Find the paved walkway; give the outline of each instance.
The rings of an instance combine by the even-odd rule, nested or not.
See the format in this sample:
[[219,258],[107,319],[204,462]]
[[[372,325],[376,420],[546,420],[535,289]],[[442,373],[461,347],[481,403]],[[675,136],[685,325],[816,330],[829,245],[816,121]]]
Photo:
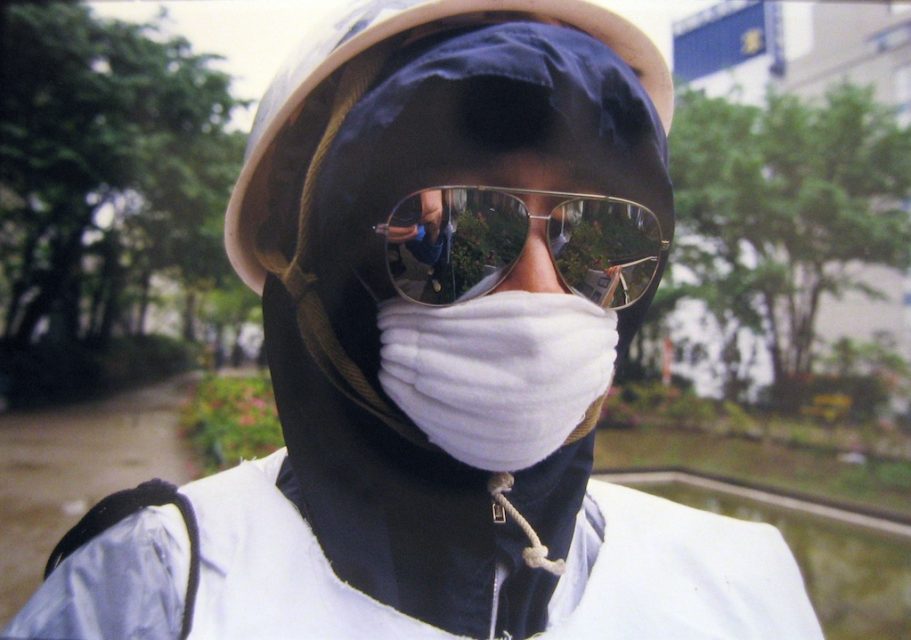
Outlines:
[[103,400],[81,403],[51,410],[20,412],[0,416],[0,594],[0,627],[4,626],[40,583],[45,562],[54,545],[89,507],[108,494],[157,476],[180,485],[198,475],[191,452],[179,435],[178,413],[195,376],[189,374],[146,387],[125,392]]

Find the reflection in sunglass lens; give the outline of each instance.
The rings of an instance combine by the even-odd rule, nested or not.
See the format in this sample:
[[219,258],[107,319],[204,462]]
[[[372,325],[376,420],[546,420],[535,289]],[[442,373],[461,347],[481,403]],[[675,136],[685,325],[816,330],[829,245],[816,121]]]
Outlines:
[[518,258],[524,244],[528,228],[527,214],[521,201],[506,193],[465,188],[442,188],[424,191],[409,197],[397,206],[388,221],[386,250],[389,273],[397,289],[408,298],[428,304],[443,305],[464,300],[488,292],[505,277],[508,267]]
[[645,293],[657,270],[661,241],[659,224],[653,213],[638,205],[621,201],[589,199],[580,198],[563,203],[553,211],[549,226],[549,238],[559,273],[573,290],[604,307],[620,308],[631,304]]
[[[390,276],[399,292],[412,300],[433,305],[445,305],[483,295],[500,283],[522,252],[529,228],[528,210],[519,198],[504,191],[467,187],[442,187],[422,191],[407,198],[396,207],[385,225],[387,263]],[[660,226],[653,213],[641,206],[621,200],[592,197],[576,197],[565,201],[551,212],[548,224],[548,238],[558,271],[568,286],[581,295],[604,307],[621,308],[632,304],[644,294],[656,274],[661,247]]]

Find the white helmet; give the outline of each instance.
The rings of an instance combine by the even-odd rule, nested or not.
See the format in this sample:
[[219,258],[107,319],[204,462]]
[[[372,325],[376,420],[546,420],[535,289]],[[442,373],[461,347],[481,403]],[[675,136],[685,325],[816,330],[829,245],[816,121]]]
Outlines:
[[[245,163],[231,196],[226,214],[225,229],[226,249],[233,268],[250,288],[261,294],[267,274],[255,251],[257,230],[269,216],[270,203],[277,197],[268,175],[276,170],[276,150],[293,126],[295,136],[319,138],[332,104],[331,83],[324,82],[356,56],[382,42],[432,25],[453,22],[463,25],[495,19],[497,13],[520,13],[574,27],[604,42],[635,70],[642,85],[651,98],[665,130],[669,133],[673,112],[673,86],[670,72],[659,50],[643,32],[625,19],[591,0],[363,0],[345,4],[321,17],[322,32],[316,24],[310,33],[317,36],[306,39],[280,69],[259,105],[245,154]],[[309,164],[310,158],[297,156],[298,164]]]

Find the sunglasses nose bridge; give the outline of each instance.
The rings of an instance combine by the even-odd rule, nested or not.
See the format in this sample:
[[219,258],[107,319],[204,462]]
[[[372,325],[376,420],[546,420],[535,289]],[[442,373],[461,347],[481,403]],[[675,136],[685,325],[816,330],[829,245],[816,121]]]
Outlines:
[[548,239],[548,226],[552,214],[540,215],[533,212],[524,202],[528,224],[527,234],[520,253],[510,268],[505,278],[490,293],[519,290],[534,293],[571,293],[560,275],[552,253]]

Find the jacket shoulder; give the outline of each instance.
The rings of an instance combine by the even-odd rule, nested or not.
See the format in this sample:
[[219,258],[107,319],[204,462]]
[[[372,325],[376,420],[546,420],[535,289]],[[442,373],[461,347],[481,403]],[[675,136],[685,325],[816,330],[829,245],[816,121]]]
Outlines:
[[663,602],[654,610],[655,620],[674,628],[696,628],[725,637],[754,638],[823,638],[796,560],[777,528],[768,524],[737,519],[694,508],[626,487],[592,480],[588,490],[598,505],[605,522],[604,541],[593,576],[606,567],[611,566],[610,578],[604,580],[624,593],[628,601]]
[[12,638],[84,638],[119,637],[174,638],[179,636],[190,562],[189,541],[183,518],[177,508],[170,506],[145,508],[125,518],[88,541],[68,557],[53,571],[0,635]]

